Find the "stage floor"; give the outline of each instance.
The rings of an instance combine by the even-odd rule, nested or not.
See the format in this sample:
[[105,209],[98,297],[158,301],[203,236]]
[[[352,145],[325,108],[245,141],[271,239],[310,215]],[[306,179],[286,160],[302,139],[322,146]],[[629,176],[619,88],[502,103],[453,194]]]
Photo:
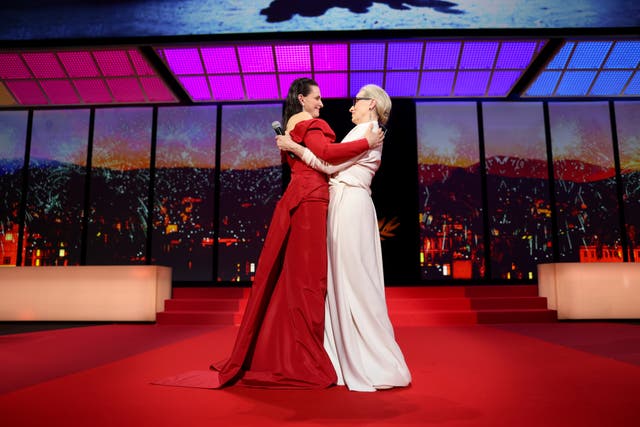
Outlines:
[[343,386],[315,391],[276,391],[231,387],[220,390],[193,389],[150,385],[152,380],[191,370],[206,369],[211,362],[225,358],[233,344],[237,326],[160,326],[153,324],[66,324],[47,330],[7,333],[8,323],[0,326],[0,379],[0,412],[4,424],[12,426],[62,425],[67,426],[206,426],[275,426],[364,425],[377,426],[420,425],[457,426],[633,426],[640,417],[640,325],[636,322],[581,322],[573,322],[397,327],[396,334],[413,375],[413,384],[408,388],[370,393],[349,392]]

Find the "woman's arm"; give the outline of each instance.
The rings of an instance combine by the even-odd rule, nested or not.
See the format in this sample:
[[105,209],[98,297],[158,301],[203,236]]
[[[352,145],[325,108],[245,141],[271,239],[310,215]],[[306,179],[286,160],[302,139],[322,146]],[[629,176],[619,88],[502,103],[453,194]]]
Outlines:
[[330,164],[323,160],[318,158],[312,151],[298,144],[295,144],[302,148],[302,155],[298,155],[302,160],[305,163],[309,166],[328,175],[331,175],[348,168],[356,163],[365,154],[363,153],[357,156],[353,157],[346,161],[335,165]]
[[[317,157],[311,150],[300,144],[293,141],[288,135],[276,137],[278,147],[280,150],[293,153],[295,155],[308,165],[313,168],[327,174],[332,174],[344,169],[354,164],[358,159],[362,157],[363,152],[347,160],[338,164],[333,165]],[[342,144],[350,144],[346,142]]]
[[[292,130],[290,134],[293,141],[297,140],[303,143],[319,158],[331,164],[341,163],[364,152],[381,144],[384,139],[384,135],[380,129],[373,131],[372,125],[368,128],[364,138],[354,141],[337,144],[334,144],[327,139],[327,128],[331,132],[326,122],[319,120],[311,120],[303,126],[299,126]],[[299,157],[304,155],[303,147],[298,148],[290,146],[291,151]],[[279,146],[282,139],[287,137],[277,137]]]

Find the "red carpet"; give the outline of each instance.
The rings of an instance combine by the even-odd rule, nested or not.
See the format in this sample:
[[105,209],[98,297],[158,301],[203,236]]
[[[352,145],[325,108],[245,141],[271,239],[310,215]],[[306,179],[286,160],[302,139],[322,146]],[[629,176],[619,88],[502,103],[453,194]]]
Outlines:
[[[194,369],[201,369],[229,354],[237,328],[227,327],[204,333],[202,328],[185,327],[178,333],[176,327],[148,325],[108,325],[67,330],[63,337],[56,331],[0,336],[0,377],[7,392],[0,396],[0,419],[3,426],[346,426],[357,425],[384,426],[413,425],[460,426],[636,426],[640,415],[640,356],[640,325],[580,322],[568,323],[397,327],[397,336],[415,380],[410,388],[372,393],[349,392],[343,386],[317,391],[272,391],[231,387],[220,391],[149,385],[151,380]],[[42,381],[26,387],[19,380],[24,376]],[[78,369],[73,373],[62,361],[72,358]],[[191,335],[176,342],[180,333]]]

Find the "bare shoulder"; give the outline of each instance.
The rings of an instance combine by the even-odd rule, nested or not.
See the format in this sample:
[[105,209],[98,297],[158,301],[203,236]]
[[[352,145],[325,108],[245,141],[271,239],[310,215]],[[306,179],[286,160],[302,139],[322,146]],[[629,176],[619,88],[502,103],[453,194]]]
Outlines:
[[297,113],[290,117],[287,124],[287,128],[286,131],[288,132],[292,130],[299,122],[311,119],[313,118],[312,115],[307,112],[303,111],[298,113]]

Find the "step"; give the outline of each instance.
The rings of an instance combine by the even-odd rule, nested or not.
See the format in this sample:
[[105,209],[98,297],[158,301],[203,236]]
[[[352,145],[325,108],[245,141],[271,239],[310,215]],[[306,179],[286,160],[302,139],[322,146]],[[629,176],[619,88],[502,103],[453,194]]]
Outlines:
[[176,299],[165,300],[165,311],[217,311],[244,312],[248,298],[176,298]]
[[492,297],[470,298],[462,297],[426,298],[418,297],[414,298],[398,297],[393,297],[387,298],[387,306],[389,310],[409,311],[416,310],[466,310],[521,308],[524,309],[547,309],[547,303],[546,298],[537,297]]
[[446,325],[485,324],[512,323],[551,323],[557,321],[557,314],[554,310],[538,309],[531,309],[527,310],[484,310],[474,311],[454,310],[432,311],[407,311],[397,312],[389,311],[389,316],[391,321],[394,326],[413,326]]
[[389,286],[385,288],[385,293],[388,298],[402,297],[407,298],[421,297],[425,298],[448,297],[477,297],[538,296],[538,289],[536,285],[479,285],[475,286],[403,286],[399,287]]
[[477,310],[478,324],[507,323],[552,323],[557,322],[557,310],[539,309],[523,309],[519,310]]
[[167,311],[157,313],[156,324],[161,325],[239,325],[242,318],[242,313],[232,312],[200,311]]
[[193,298],[225,298],[229,299],[248,298],[251,288],[247,287],[232,287],[212,286],[210,287],[174,287],[172,290],[172,299]]
[[478,324],[475,312],[467,310],[433,310],[431,311],[389,311],[389,317],[394,327],[403,326],[447,325],[463,325]]
[[[557,312],[547,309],[547,299],[538,295],[537,285],[479,285],[475,286],[415,286],[389,287],[385,288],[387,307],[394,326],[493,323],[547,322],[557,322]],[[188,324],[239,325],[246,306],[251,289],[247,287],[212,287],[197,288],[173,288],[173,298],[165,301],[165,312],[158,313],[157,320],[158,324]]]

